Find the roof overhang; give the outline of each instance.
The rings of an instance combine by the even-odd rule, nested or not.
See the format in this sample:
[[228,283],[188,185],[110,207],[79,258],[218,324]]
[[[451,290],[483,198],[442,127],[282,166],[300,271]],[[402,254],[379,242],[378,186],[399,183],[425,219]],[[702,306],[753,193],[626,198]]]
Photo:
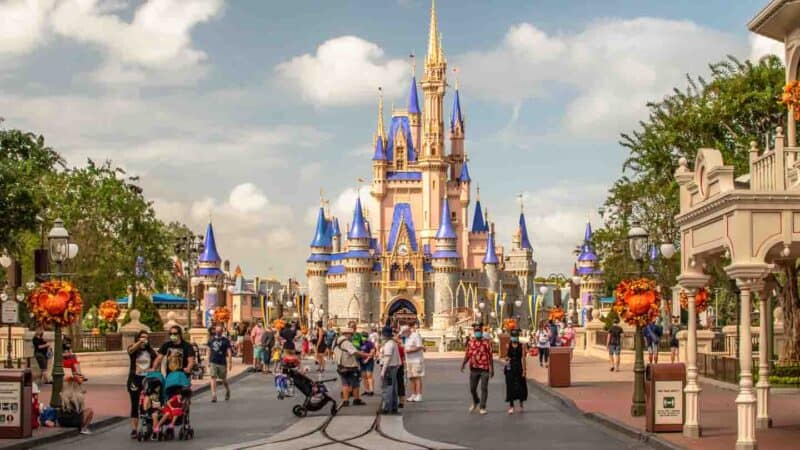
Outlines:
[[796,29],[800,20],[800,0],[771,0],[748,24],[748,29],[755,33],[783,42],[790,31]]

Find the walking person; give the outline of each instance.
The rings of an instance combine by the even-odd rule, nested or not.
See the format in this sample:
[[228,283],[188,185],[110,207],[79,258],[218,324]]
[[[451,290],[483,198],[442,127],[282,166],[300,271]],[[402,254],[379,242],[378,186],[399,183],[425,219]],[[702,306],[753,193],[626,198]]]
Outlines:
[[261,343],[263,348],[262,355],[262,369],[265,374],[270,374],[270,363],[272,355],[273,348],[274,348],[276,339],[275,334],[275,330],[268,324],[265,328],[264,332],[262,335],[262,339]]
[[672,322],[669,328],[670,344],[670,362],[674,363],[678,360],[679,344],[678,340],[677,335],[680,330],[679,319],[678,317],[673,317]]
[[572,321],[568,321],[566,327],[563,332],[562,342],[563,346],[569,347],[571,349],[570,356],[570,362],[574,354],[575,341],[576,335],[573,325]]
[[401,364],[399,348],[398,344],[393,338],[393,333],[391,327],[386,326],[383,330],[383,336],[385,340],[380,352],[381,364],[382,396],[382,403],[381,412],[384,414],[398,414],[399,402],[397,374]]
[[[472,403],[468,411],[473,412],[478,408],[481,415],[487,414],[486,405],[488,394],[488,386],[489,378],[494,377],[491,342],[487,339],[483,339],[482,324],[478,324],[473,327],[473,336],[468,343],[464,358],[462,362],[460,370],[463,372],[466,365],[469,364],[470,371],[469,380],[469,387],[472,398]],[[479,398],[477,391],[479,382],[481,390]]]
[[326,334],[326,330],[324,329],[322,320],[318,320],[316,323],[314,345],[316,350],[315,357],[319,372],[321,373],[325,371],[326,355],[327,351]]
[[610,371],[619,371],[621,346],[623,330],[619,325],[620,319],[615,317],[614,323],[609,329],[607,335],[607,340],[606,344],[609,352],[609,359],[611,366]]
[[253,346],[253,365],[252,370],[256,372],[261,371],[262,359],[263,358],[262,354],[264,349],[262,343],[263,330],[263,326],[260,320],[259,320],[250,332],[250,335]]
[[401,326],[399,331],[394,338],[397,345],[401,360],[401,363],[398,369],[397,379],[398,407],[402,409],[404,407],[406,392],[406,365],[407,359],[404,344],[405,338],[403,335],[403,327]]
[[368,339],[368,334],[365,330],[362,334],[362,342],[359,350],[368,355],[366,358],[359,358],[361,374],[361,378],[363,382],[363,396],[374,396],[374,381],[373,377],[377,348],[374,343]]
[[510,343],[507,351],[506,364],[504,368],[504,372],[506,385],[506,400],[509,404],[508,415],[514,414],[514,402],[519,401],[519,411],[522,412],[523,408],[523,403],[527,400],[528,394],[526,377],[527,367],[524,348],[519,338],[520,331],[517,329],[511,331]]
[[156,358],[156,353],[149,344],[149,335],[147,331],[141,330],[136,336],[134,343],[129,346],[127,350],[130,360],[128,378],[126,384],[130,399],[131,439],[137,437],[139,411],[138,408],[140,396],[143,386],[143,381],[153,362]]
[[34,356],[40,371],[40,376],[39,380],[41,384],[46,384],[48,381],[48,363],[51,352],[51,345],[43,338],[44,330],[40,326],[36,331],[32,340],[32,344],[34,349]]
[[340,376],[342,386],[341,390],[342,394],[342,400],[341,407],[345,407],[350,406],[350,397],[353,396],[353,405],[365,405],[365,403],[360,397],[360,368],[356,357],[366,357],[367,355],[359,351],[351,341],[354,331],[355,326],[343,329],[341,336],[336,340],[334,360],[337,365],[337,371]]
[[424,364],[424,347],[422,338],[415,326],[414,328],[406,328],[406,339],[404,344],[406,356],[406,365],[411,393],[407,399],[410,402],[418,402],[422,401],[422,379],[425,375]]
[[224,386],[226,390],[225,400],[229,401],[231,392],[227,378],[228,372],[232,371],[232,346],[228,338],[223,335],[223,326],[218,324],[215,328],[215,333],[208,342],[209,352],[210,371],[211,403],[217,403],[217,383],[221,382]]
[[659,318],[659,321],[650,323],[643,328],[643,333],[648,352],[648,360],[650,364],[658,363],[660,341],[663,334],[663,329],[658,322],[661,320]]
[[550,329],[547,324],[547,321],[542,320],[539,327],[535,335],[535,338],[538,351],[540,367],[548,367],[549,361],[550,341],[551,343],[550,334]]

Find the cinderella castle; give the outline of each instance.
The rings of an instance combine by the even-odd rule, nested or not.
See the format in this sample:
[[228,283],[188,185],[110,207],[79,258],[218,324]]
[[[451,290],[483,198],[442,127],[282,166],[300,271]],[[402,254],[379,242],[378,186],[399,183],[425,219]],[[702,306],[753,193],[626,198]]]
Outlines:
[[[323,203],[319,211],[306,269],[309,300],[325,312],[324,316],[341,324],[353,319],[362,323],[409,322],[417,320],[426,328],[445,329],[460,320],[518,318],[526,328],[536,269],[536,265],[522,212],[508,252],[496,242],[494,225],[477,197],[471,214],[471,179],[464,146],[466,125],[457,84],[454,91],[449,120],[445,129],[444,97],[447,89],[446,70],[447,64],[438,30],[435,4],[432,3],[427,51],[423,79],[418,83],[415,74],[411,76],[407,107],[402,110],[393,110],[387,131],[384,121],[382,97],[379,101],[370,193],[378,208],[367,218],[360,197],[356,200],[351,221],[345,226],[345,240],[339,218],[328,215]],[[445,148],[446,130],[449,141],[449,151]],[[423,93],[420,105],[419,88]]]

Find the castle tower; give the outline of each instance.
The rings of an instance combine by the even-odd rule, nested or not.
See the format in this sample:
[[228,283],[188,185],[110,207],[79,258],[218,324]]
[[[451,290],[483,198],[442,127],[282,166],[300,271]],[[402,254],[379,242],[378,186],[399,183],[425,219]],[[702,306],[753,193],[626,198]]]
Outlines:
[[342,236],[338,219],[338,217],[333,217],[330,223],[332,227],[331,231],[332,243],[332,253],[337,253],[341,252],[341,236]]
[[[580,304],[582,311],[589,307],[599,309],[600,304],[599,302],[603,287],[602,271],[598,266],[598,258],[594,251],[592,243],[592,230],[590,222],[586,223],[584,240],[579,253],[577,264],[577,274],[581,276],[580,295]],[[583,317],[584,323],[592,318],[590,317]]]
[[[450,122],[450,136],[451,144],[450,148],[451,172],[451,179],[463,181],[463,167],[465,164],[464,133],[464,118],[461,110],[460,97],[458,86],[458,79],[456,82],[453,104]],[[467,171],[467,182],[469,178]]]
[[324,206],[320,206],[317,221],[315,233],[311,243],[310,242],[311,254],[306,263],[306,274],[308,281],[308,297],[313,300],[315,304],[321,307],[326,311],[329,311],[328,290],[326,283],[326,277],[330,264],[331,259],[330,255],[333,245],[333,239],[331,235],[333,230],[329,230],[329,222],[325,216]]
[[371,190],[371,194],[380,202],[386,195],[386,178],[387,164],[386,147],[388,143],[385,133],[383,117],[383,102],[382,91],[380,91],[379,100],[377,130],[374,139],[373,172],[373,178]]
[[224,293],[222,291],[225,278],[225,273],[220,269],[222,261],[216,247],[215,237],[213,227],[211,222],[209,222],[204,241],[204,250],[198,258],[198,266],[196,274],[201,280],[201,287],[203,294],[204,325],[210,325],[209,311],[219,306],[223,306],[225,303]]
[[432,263],[434,274],[434,311],[439,314],[434,314],[433,323],[433,329],[445,329],[449,324],[447,319],[450,314],[442,314],[455,306],[455,296],[460,268],[460,257],[457,251],[457,235],[451,223],[449,203],[445,197],[443,204],[440,219],[440,226],[435,237],[436,250],[432,255]]
[[363,213],[360,197],[357,196],[352,223],[348,235],[348,249],[343,261],[346,273],[347,293],[347,304],[358,303],[359,319],[362,323],[370,320],[370,312],[372,307],[370,295],[371,289],[371,274],[373,265],[372,256],[369,251],[371,239]]
[[494,301],[494,295],[499,293],[499,259],[496,252],[495,245],[495,240],[494,223],[490,224],[485,255],[482,261],[486,278],[486,287],[490,297],[487,299],[490,301]]
[[408,101],[407,110],[413,145],[414,148],[420,148],[421,132],[421,115],[418,98],[417,82],[415,72],[416,70],[415,63],[412,63],[412,76]]
[[[513,304],[514,301],[518,300],[522,301],[523,305],[528,305],[528,296],[533,294],[534,279],[536,275],[537,265],[533,258],[533,250],[529,238],[524,213],[521,209],[519,220],[518,230],[512,235],[512,247],[508,257],[505,269],[509,272],[516,278],[518,289],[511,294],[516,298],[508,298],[509,307],[508,312],[512,314],[512,308],[515,308],[514,315],[519,315],[522,322],[527,320],[528,314],[524,313],[526,306],[523,306],[523,311],[517,311]],[[520,328],[527,328],[527,323],[520,323]]]

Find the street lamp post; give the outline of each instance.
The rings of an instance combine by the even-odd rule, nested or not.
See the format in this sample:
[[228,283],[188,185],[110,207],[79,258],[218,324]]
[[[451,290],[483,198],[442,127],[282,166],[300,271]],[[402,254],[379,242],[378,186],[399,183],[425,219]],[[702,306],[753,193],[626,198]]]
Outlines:
[[[60,219],[56,219],[53,226],[48,234],[49,254],[52,261],[56,263],[57,270],[55,274],[55,279],[61,279],[63,268],[63,263],[69,258],[74,257],[77,252],[77,245],[69,243],[69,232],[64,228],[64,222]],[[62,390],[64,374],[63,365],[63,343],[62,330],[60,325],[56,324],[54,327],[54,358],[52,374],[52,391],[50,405],[55,409],[61,409],[61,399],[60,394]]]
[[175,251],[179,258],[184,255],[187,264],[186,273],[187,284],[186,288],[187,306],[186,304],[187,316],[187,329],[192,328],[192,299],[195,285],[198,285],[193,282],[193,267],[198,256],[203,252],[204,248],[203,237],[199,235],[194,235],[191,233],[180,237],[175,244]]
[[[634,339],[635,341],[634,388],[633,400],[631,410],[631,415],[636,417],[645,415],[645,408],[644,377],[645,371],[643,351],[643,335],[641,326],[637,324]],[[627,237],[629,245],[629,250],[631,258],[638,264],[639,270],[639,277],[643,277],[643,270],[645,258],[648,252],[648,233],[635,221],[629,230]]]

